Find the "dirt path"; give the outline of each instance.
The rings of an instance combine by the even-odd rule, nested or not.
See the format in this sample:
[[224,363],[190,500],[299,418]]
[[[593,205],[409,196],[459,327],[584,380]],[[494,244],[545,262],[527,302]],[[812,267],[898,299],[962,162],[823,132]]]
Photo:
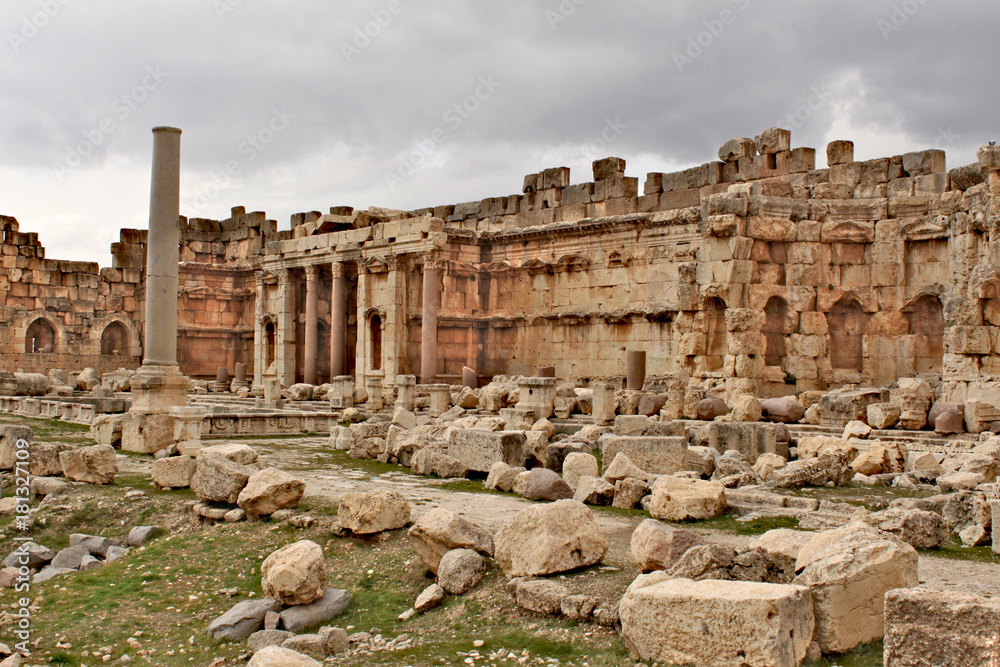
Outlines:
[[[446,508],[495,533],[512,521],[514,515],[533,503],[508,495],[464,492],[441,488],[445,480],[411,475],[402,467],[376,472],[366,469],[365,462],[345,465],[330,461],[328,439],[318,437],[284,440],[232,441],[251,445],[259,452],[263,465],[279,467],[306,480],[306,496],[333,503],[345,492],[390,488],[399,492],[410,501],[414,520],[438,506]],[[1000,560],[996,563],[960,560],[921,554],[919,562],[919,578],[921,585],[933,589],[1000,597]],[[634,570],[629,544],[631,533],[642,518],[595,511],[596,520],[609,539],[611,548],[605,560],[609,565]],[[728,532],[698,527],[696,523],[689,528],[715,541],[739,546],[747,544],[754,538]],[[148,472],[150,464],[142,459],[128,458],[128,470]],[[226,441],[213,441],[209,444],[222,444]]]

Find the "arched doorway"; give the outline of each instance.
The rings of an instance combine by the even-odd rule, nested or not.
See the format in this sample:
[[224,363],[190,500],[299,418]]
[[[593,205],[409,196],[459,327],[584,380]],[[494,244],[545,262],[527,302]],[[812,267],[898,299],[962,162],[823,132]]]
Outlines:
[[786,342],[785,325],[787,320],[788,308],[787,302],[782,297],[774,296],[769,299],[765,306],[765,316],[764,331],[766,344],[765,353],[765,365],[783,367],[786,351]]
[[46,319],[42,318],[38,318],[30,324],[26,332],[25,341],[25,353],[52,353],[56,352],[56,344],[57,338],[54,326]]
[[382,321],[379,313],[373,313],[370,318],[369,322],[371,349],[371,369],[376,371],[381,370],[382,362]]
[[101,355],[111,356],[124,355],[129,355],[129,333],[127,329],[121,322],[115,321],[107,325],[102,333],[101,340]]
[[903,308],[909,324],[909,333],[912,337],[912,350],[915,373],[940,373],[943,368],[944,338],[944,320],[942,303],[935,295],[925,295]]
[[726,303],[719,297],[710,297],[704,301],[704,317],[706,336],[706,370],[713,372],[719,372],[723,370],[724,364],[724,358],[728,351],[727,334],[725,317]]
[[275,362],[276,344],[275,327],[273,322],[267,321],[264,326],[264,362],[265,372]]
[[863,339],[867,328],[868,316],[863,311],[859,302],[851,298],[843,298],[835,303],[826,315],[828,324],[830,347],[830,361],[833,369],[848,370],[861,372],[863,368]]

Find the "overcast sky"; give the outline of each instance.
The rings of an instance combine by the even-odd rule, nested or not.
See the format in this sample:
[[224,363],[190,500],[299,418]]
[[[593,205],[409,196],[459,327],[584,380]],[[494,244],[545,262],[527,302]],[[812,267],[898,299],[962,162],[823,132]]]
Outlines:
[[612,155],[627,159],[627,174],[642,179],[648,171],[669,171],[713,160],[724,141],[777,125],[791,129],[793,146],[815,146],[820,167],[830,139],[852,139],[859,160],[939,146],[948,150],[948,168],[974,162],[976,148],[997,138],[1000,3],[923,0],[814,2],[803,0],[535,0],[496,2],[385,0],[346,3],[317,0],[4,0],[0,17],[0,213],[17,217],[23,231],[38,231],[50,258],[111,262],[108,249],[122,227],[147,227],[152,126],[182,127],[182,215],[225,219],[234,204],[265,211],[286,230],[291,213],[347,205],[410,209],[519,193],[524,175],[552,166],[570,166],[574,183],[592,180],[591,160]]

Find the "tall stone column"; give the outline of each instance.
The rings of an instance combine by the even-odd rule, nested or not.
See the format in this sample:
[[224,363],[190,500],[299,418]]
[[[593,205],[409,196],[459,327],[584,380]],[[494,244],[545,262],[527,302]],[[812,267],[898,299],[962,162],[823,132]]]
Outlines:
[[[144,350],[143,363],[130,382],[133,393],[132,405],[122,424],[122,448],[127,451],[154,453],[176,443],[174,410],[187,406],[188,379],[181,374],[177,361],[177,324],[179,244],[180,140],[181,130],[167,127],[153,128],[154,140],[146,269]],[[186,418],[197,419],[197,414],[192,413]]]
[[318,325],[318,271],[316,266],[307,266],[305,271],[306,277],[305,348],[304,371],[304,384],[317,385]]
[[432,259],[428,259],[423,265],[423,288],[421,334],[421,384],[432,384],[436,378],[438,361],[437,321],[438,315],[438,270]]
[[181,130],[167,127],[153,128],[154,140],[149,227],[147,247],[145,322],[145,338],[143,367],[160,366],[177,367],[177,320],[179,244],[180,140]]
[[347,313],[346,284],[343,262],[336,261],[332,263],[331,321],[331,339],[330,343],[331,357],[331,377],[343,376],[346,371],[346,347]]
[[262,375],[267,360],[266,343],[263,320],[264,311],[265,289],[263,271],[257,270],[255,274],[256,293],[255,300],[253,370],[253,382],[259,385],[262,383]]
[[296,375],[296,294],[290,270],[282,268],[279,272],[278,291],[278,308],[276,328],[276,376],[283,386],[288,387],[295,383]]

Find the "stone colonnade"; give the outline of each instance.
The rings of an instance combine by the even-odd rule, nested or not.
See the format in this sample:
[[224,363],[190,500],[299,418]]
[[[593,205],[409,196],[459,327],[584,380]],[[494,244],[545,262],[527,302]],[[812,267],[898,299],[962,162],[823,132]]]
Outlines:
[[[349,263],[357,262],[357,367],[354,373],[358,387],[364,385],[364,377],[374,374],[394,379],[393,368],[386,368],[385,360],[392,349],[388,339],[388,313],[381,314],[385,304],[368,303],[367,286],[370,270],[363,261],[339,258],[327,262],[277,268],[270,276],[263,270],[257,272],[257,291],[255,349],[255,382],[261,383],[265,377],[275,376],[287,386],[298,381],[314,385],[346,375],[348,371],[348,344],[350,292]],[[433,258],[423,258],[420,272],[406,273],[404,281],[418,275],[422,297],[420,336],[420,381],[425,384],[434,384],[439,363],[438,343],[439,271]],[[330,282],[329,377],[321,377],[319,372],[320,340],[320,288],[323,281],[321,268],[329,267]],[[292,273],[296,268],[304,273],[304,309],[299,313],[296,277]],[[273,301],[275,312],[269,314],[266,288],[268,281],[277,284],[277,299]],[[297,362],[299,342],[294,335],[300,323],[303,331],[301,367]]]

